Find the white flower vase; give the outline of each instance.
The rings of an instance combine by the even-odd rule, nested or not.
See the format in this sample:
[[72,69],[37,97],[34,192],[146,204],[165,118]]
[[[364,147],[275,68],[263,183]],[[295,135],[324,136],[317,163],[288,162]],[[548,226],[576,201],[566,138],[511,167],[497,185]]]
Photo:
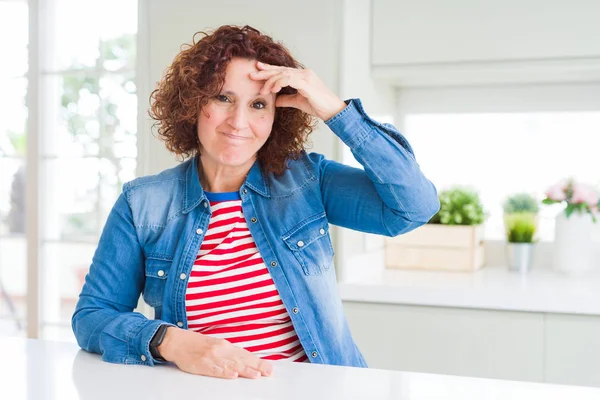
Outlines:
[[560,272],[574,275],[583,273],[591,269],[592,265],[593,246],[592,237],[593,221],[590,214],[573,213],[568,218],[563,211],[556,216],[555,235],[554,258],[554,269]]

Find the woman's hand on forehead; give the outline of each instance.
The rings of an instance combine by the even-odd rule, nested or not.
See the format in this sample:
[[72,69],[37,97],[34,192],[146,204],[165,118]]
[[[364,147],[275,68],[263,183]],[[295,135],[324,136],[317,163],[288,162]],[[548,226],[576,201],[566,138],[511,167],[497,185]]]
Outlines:
[[311,69],[301,69],[270,65],[257,61],[256,66],[258,71],[250,73],[250,78],[257,81],[265,81],[260,94],[279,93],[283,87],[290,87],[297,90],[297,94],[281,94],[277,96],[275,105],[278,107],[292,107],[317,117],[325,121],[333,117],[345,108],[346,104],[326,86],[318,76]]

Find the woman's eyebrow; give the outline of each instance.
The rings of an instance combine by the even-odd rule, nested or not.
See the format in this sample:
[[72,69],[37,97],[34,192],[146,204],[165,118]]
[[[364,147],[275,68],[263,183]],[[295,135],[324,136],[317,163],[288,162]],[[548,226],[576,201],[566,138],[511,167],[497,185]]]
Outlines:
[[[234,97],[236,97],[238,96],[234,91],[230,90],[225,90],[220,93],[222,94]],[[263,98],[266,97],[259,92],[257,92],[257,93],[252,96],[255,97],[259,97]]]

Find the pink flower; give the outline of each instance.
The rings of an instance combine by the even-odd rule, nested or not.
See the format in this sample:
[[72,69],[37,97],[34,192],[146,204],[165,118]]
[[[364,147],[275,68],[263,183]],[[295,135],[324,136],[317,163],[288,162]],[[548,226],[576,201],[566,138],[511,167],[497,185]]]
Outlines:
[[565,201],[567,198],[567,190],[569,182],[564,180],[552,186],[547,190],[546,195],[547,198],[554,201]]
[[599,200],[598,195],[593,188],[587,185],[578,183],[573,183],[572,188],[572,192],[571,203],[576,204],[587,204],[590,208],[597,205]]

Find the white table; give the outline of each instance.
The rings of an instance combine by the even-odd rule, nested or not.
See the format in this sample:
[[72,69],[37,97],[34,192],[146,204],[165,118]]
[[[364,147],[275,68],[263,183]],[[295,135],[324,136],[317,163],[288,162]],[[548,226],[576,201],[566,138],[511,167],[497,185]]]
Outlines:
[[279,399],[300,400],[341,399],[388,399],[421,400],[427,399],[476,400],[531,400],[600,399],[600,388],[565,386],[403,372],[280,362],[275,363],[275,372],[272,377],[255,380],[240,379],[234,380],[213,379],[184,373],[173,366],[165,365],[154,367],[109,364],[102,361],[98,355],[86,353],[73,344],[13,338],[0,338],[0,399],[15,400],[69,400],[174,399],[183,398],[228,400],[233,399],[259,400]]

